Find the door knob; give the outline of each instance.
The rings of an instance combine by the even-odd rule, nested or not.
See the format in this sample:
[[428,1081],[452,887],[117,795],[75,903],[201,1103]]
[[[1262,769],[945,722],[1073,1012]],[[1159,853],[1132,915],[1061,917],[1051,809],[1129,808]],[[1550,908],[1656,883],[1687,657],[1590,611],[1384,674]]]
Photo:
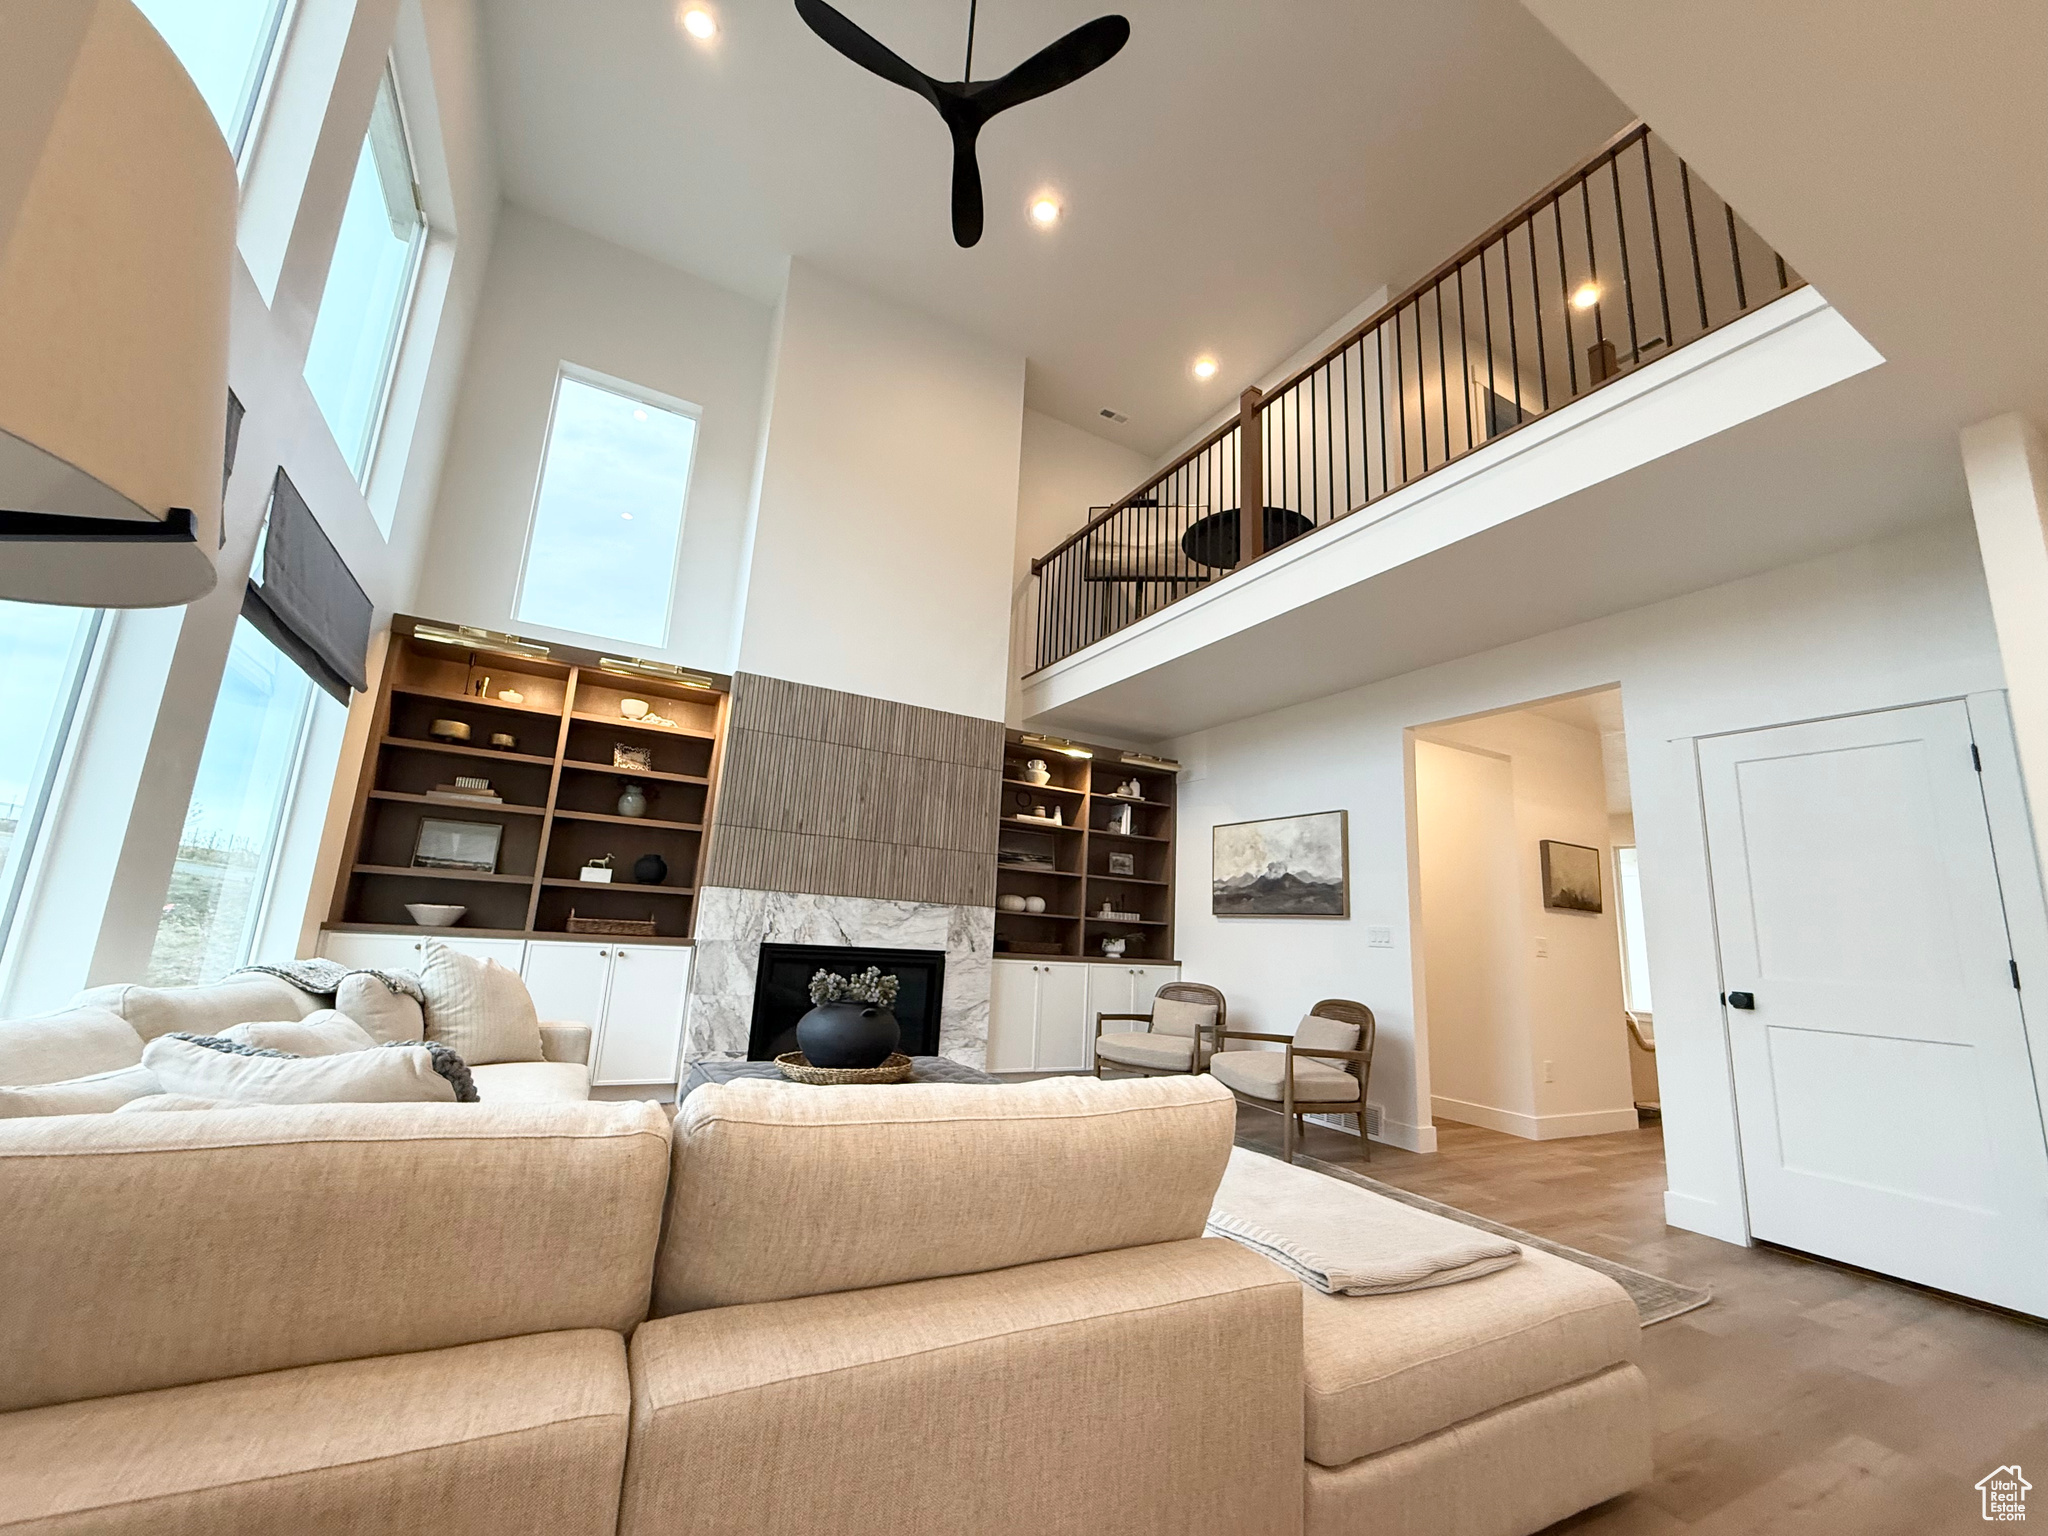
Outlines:
[[1731,1008],[1743,1011],[1754,1011],[1755,1001],[1752,993],[1744,991],[1736,991],[1725,994],[1724,1001]]

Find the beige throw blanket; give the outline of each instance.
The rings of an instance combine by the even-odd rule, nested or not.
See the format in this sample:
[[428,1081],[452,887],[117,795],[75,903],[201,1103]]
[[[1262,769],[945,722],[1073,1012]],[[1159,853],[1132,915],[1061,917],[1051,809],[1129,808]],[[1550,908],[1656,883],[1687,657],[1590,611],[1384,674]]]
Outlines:
[[1521,1248],[1506,1239],[1413,1208],[1336,1179],[1234,1147],[1207,1222],[1207,1235],[1230,1238],[1284,1267],[1321,1292],[1336,1295],[1378,1295],[1432,1288],[1493,1273],[1519,1261]]

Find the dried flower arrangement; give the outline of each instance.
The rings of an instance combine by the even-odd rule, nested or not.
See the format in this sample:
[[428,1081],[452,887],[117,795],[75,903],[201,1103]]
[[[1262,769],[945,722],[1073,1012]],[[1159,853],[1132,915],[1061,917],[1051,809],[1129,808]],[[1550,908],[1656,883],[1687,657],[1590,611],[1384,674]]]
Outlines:
[[872,966],[850,978],[821,968],[815,973],[809,984],[809,994],[814,1004],[820,1006],[837,1002],[857,1002],[868,1006],[885,1008],[894,1004],[900,987],[899,977],[882,973],[878,967]]

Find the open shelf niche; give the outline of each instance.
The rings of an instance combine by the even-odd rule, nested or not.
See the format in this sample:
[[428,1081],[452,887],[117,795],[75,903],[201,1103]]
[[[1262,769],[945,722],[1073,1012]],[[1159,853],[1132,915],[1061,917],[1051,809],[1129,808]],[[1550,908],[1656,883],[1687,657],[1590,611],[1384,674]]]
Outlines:
[[[639,942],[686,941],[693,935],[698,874],[724,740],[730,680],[707,675],[707,686],[604,670],[599,655],[551,645],[532,655],[488,648],[500,636],[457,645],[419,637],[415,629],[449,633],[452,626],[400,617],[394,623],[348,830],[347,853],[329,909],[330,927],[415,929],[407,903],[456,904],[469,908],[453,932],[510,937],[564,936],[571,918],[653,920],[655,932]],[[431,819],[501,827],[495,871],[418,867],[414,862],[423,820]],[[501,804],[441,797],[458,777],[485,778]],[[668,867],[660,882],[636,883],[633,866],[647,854],[658,854]],[[644,816],[621,815],[619,805],[627,782],[638,783],[647,803]],[[629,720],[620,710],[626,700],[642,700],[671,726]],[[609,854],[613,883],[584,882],[577,871]],[[646,749],[649,768],[619,767],[613,754],[619,747]],[[443,721],[467,728],[467,740],[450,740]]]
[[[1103,937],[1125,939],[1123,962],[1161,963],[1173,960],[1176,770],[1127,759],[1120,749],[1073,743],[1087,758],[1027,741],[1019,732],[1007,736],[998,817],[996,953],[1101,960]],[[1003,911],[1005,896],[1043,903],[1043,911]],[[1049,777],[1043,786],[1030,782],[1030,762],[1040,761]],[[1135,797],[1121,793],[1134,780],[1140,789]],[[1101,917],[1105,900],[1116,917]]]

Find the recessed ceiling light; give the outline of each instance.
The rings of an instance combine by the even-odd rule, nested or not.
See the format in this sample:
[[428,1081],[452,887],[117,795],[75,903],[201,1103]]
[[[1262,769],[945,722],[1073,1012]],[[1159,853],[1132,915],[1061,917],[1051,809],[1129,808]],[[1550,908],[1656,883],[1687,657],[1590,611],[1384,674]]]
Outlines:
[[1058,223],[1063,211],[1060,202],[1050,194],[1042,194],[1032,201],[1029,208],[1030,217],[1038,226],[1048,228]]
[[1196,359],[1191,370],[1196,378],[1206,381],[1216,376],[1219,366],[1215,358],[1207,355]]
[[1599,285],[1589,282],[1582,285],[1573,293],[1571,301],[1575,308],[1583,311],[1592,308],[1599,302],[1601,291]]
[[717,22],[710,12],[700,5],[692,4],[679,8],[679,21],[684,30],[699,41],[708,41],[716,36],[718,29]]
[[645,409],[636,409],[633,413],[633,419],[637,422],[644,422],[648,419]]
[[622,512],[620,515],[622,520],[633,521],[633,515],[629,512]]

